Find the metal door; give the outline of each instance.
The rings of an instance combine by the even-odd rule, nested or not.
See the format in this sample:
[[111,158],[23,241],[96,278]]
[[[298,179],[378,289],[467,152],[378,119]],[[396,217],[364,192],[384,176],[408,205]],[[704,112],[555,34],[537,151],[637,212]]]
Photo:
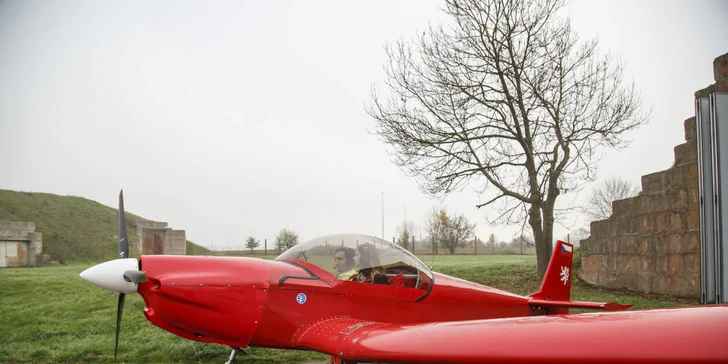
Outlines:
[[143,255],[157,255],[164,254],[164,246],[163,233],[159,231],[144,231],[143,242]]

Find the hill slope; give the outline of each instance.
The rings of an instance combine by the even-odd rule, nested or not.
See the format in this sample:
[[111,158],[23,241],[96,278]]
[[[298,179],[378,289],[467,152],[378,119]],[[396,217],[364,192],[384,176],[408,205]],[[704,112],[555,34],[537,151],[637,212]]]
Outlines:
[[[0,221],[18,221],[35,222],[37,231],[43,233],[43,253],[51,255],[51,259],[62,262],[89,261],[97,262],[116,258],[117,248],[117,209],[81,197],[65,196],[43,193],[20,192],[0,189]],[[135,229],[133,225],[136,221],[145,219],[125,211],[130,248],[136,245]],[[206,254],[211,251],[187,241],[187,254]],[[130,255],[135,257],[135,252],[131,251]]]

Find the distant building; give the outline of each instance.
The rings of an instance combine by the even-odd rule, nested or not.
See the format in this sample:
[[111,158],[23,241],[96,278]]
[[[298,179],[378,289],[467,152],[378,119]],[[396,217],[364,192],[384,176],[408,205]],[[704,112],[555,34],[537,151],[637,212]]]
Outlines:
[[39,232],[35,232],[35,223],[31,222],[20,222],[0,221],[0,267],[13,267],[36,266],[42,264],[42,234]]
[[138,220],[134,225],[136,228],[136,240],[137,242],[136,251],[143,255],[186,255],[186,234],[184,230],[174,230],[168,227],[167,222],[158,222],[146,220]]

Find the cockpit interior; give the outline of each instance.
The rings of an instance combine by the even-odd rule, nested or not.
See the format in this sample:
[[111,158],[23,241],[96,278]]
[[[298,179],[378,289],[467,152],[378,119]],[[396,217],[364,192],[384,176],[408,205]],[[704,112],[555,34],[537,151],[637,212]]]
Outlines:
[[358,273],[374,269],[383,272],[387,278],[386,285],[426,290],[431,287],[433,276],[431,270],[413,254],[400,246],[376,237],[354,234],[337,234],[316,238],[298,244],[282,253],[276,260],[300,260],[317,266],[342,280],[355,281]]

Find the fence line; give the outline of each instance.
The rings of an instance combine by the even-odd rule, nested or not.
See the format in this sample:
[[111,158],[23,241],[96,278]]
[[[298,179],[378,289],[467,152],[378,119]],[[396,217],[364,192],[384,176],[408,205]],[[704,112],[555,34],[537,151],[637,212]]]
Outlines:
[[[494,250],[492,247],[486,248],[479,247],[476,252],[473,247],[466,248],[457,248],[454,255],[536,255],[535,248],[524,248],[522,253],[520,248],[502,248],[496,247]],[[268,248],[267,253],[262,249],[256,249],[252,250],[243,246],[212,246],[214,247],[205,247],[215,253],[223,253],[239,255],[257,255],[278,256],[280,253],[277,248]],[[422,256],[430,256],[434,253],[431,248],[415,248],[415,254]],[[435,255],[451,255],[447,248],[438,248]]]

